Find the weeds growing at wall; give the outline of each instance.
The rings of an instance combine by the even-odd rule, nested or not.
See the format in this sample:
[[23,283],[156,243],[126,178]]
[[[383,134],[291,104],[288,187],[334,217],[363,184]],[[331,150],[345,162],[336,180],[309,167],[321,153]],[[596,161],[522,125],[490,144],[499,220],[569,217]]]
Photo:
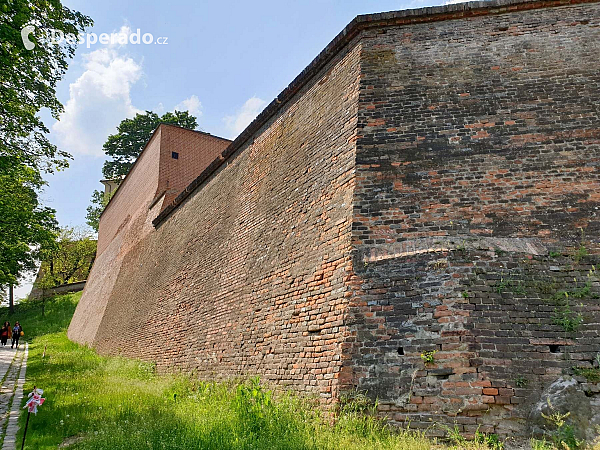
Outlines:
[[496,434],[489,434],[487,435],[478,431],[477,431],[475,435],[475,441],[485,445],[487,448],[495,450],[500,450],[504,449],[504,444],[499,438]]
[[600,383],[600,368],[586,368],[574,367],[572,368],[574,376],[581,376],[585,377],[588,382],[593,383]]
[[509,291],[516,295],[521,296],[527,293],[524,285],[522,281],[516,279],[511,276],[507,278],[502,277],[496,289],[496,293],[501,294],[504,292]]
[[575,429],[565,421],[570,416],[570,412],[562,413],[555,411],[549,399],[548,400],[548,405],[552,412],[547,415],[543,413],[541,414],[547,422],[553,427],[553,431],[549,435],[550,440],[554,445],[555,448],[569,450],[576,450],[580,448],[584,445],[584,442],[579,440],[575,437]]
[[422,359],[425,364],[431,364],[435,363],[435,355],[437,352],[437,350],[432,350],[430,351],[426,351],[420,354],[421,359]]
[[515,386],[519,388],[526,388],[529,382],[524,376],[518,376],[515,380]]
[[[500,294],[508,292],[520,297],[530,295],[534,296],[541,295],[554,303],[556,307],[552,316],[552,323],[559,326],[567,333],[573,333],[578,331],[585,320],[583,314],[575,309],[576,306],[583,307],[582,301],[600,299],[600,294],[593,291],[593,283],[597,281],[596,267],[592,265],[584,280],[573,278],[571,287],[562,289],[555,279],[551,280],[533,279],[529,281],[518,279],[524,275],[514,272],[509,272],[502,275],[495,287],[495,293]],[[581,248],[573,257],[574,261],[579,262],[577,254],[582,253]]]
[[561,326],[565,332],[576,332],[580,327],[584,321],[581,313],[577,313],[572,310],[568,294],[565,293],[565,297],[559,302],[559,306],[555,309],[553,319],[554,324]]

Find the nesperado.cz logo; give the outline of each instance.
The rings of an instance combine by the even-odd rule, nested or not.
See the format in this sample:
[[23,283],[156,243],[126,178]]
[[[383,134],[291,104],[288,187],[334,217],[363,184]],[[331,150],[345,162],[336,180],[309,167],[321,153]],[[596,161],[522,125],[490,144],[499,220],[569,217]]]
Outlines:
[[59,45],[65,42],[71,45],[84,45],[88,48],[97,43],[105,45],[148,44],[168,45],[168,37],[159,37],[155,39],[152,33],[142,33],[138,27],[135,32],[127,33],[123,32],[105,33],[98,34],[94,33],[66,34],[61,30],[56,29],[42,30],[37,30],[33,25],[28,25],[22,28],[21,33],[22,40],[24,45],[27,50],[31,50],[35,47],[35,43],[30,38],[33,33],[37,40],[41,42],[47,42],[53,45]]

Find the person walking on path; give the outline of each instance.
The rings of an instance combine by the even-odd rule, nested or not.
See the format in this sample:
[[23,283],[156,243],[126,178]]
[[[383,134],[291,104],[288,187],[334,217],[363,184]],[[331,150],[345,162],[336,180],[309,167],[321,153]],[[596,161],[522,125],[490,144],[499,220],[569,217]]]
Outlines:
[[0,342],[4,347],[6,344],[8,339],[9,323],[10,322],[5,322],[1,329],[0,330]]
[[16,347],[14,348],[18,348],[19,343],[19,339],[24,333],[20,324],[17,320],[14,327],[12,330],[12,335],[11,348]]
[[6,323],[8,331],[8,340],[11,340],[12,338],[12,330],[11,325],[9,321],[6,322]]

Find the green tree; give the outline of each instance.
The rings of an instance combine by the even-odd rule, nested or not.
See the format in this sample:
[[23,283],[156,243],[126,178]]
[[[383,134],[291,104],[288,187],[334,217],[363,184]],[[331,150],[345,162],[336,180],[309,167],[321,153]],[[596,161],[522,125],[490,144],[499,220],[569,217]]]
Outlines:
[[89,17],[63,6],[60,0],[5,0],[0,3],[0,286],[9,286],[10,306],[12,310],[12,287],[24,273],[34,267],[40,251],[53,245],[57,227],[54,210],[40,206],[38,194],[44,184],[40,172],[66,168],[70,155],[50,142],[47,137],[48,130],[39,115],[39,110],[47,108],[55,119],[64,110],[56,95],[56,86],[67,70],[67,61],[73,57],[76,47],[76,39],[67,39],[58,45],[48,39],[52,30],[74,37],[93,23]]
[[41,269],[42,279],[48,281],[47,285],[53,287],[84,280],[87,278],[95,257],[97,245],[96,241],[88,231],[77,228],[67,228],[60,229],[56,244],[41,254],[42,260]]
[[[70,10],[61,4],[60,0],[3,0],[0,9],[0,171],[6,172],[13,164],[23,164],[38,170],[51,171],[55,168],[64,168],[68,166],[69,154],[60,150],[47,139],[48,130],[37,113],[43,108],[47,108],[56,119],[64,108],[56,97],[56,85],[67,69],[67,60],[73,57],[77,43],[72,40],[66,40],[59,45],[52,44],[48,38],[50,30],[59,30],[66,35],[76,35],[92,24],[92,20],[79,12]],[[27,25],[32,26],[32,33],[28,34],[28,40],[36,45],[31,49],[26,49],[20,32]]]
[[150,138],[153,132],[160,123],[172,124],[189,129],[195,129],[197,125],[197,119],[187,111],[168,112],[161,117],[149,110],[144,114],[138,114],[132,119],[124,119],[117,128],[117,133],[109,136],[103,147],[104,152],[111,158],[103,165],[103,174],[106,179],[114,180],[126,175]]
[[91,228],[98,232],[99,226],[100,217],[104,209],[116,191],[116,189],[110,193],[106,194],[103,192],[96,190],[95,189],[92,195],[91,204],[87,207],[86,222]]
[[44,183],[38,171],[23,164],[18,164],[7,167],[0,175],[0,286],[4,287],[8,286],[11,293],[10,298],[10,307],[12,311],[12,287],[18,282],[18,278],[34,268],[41,253],[49,251],[56,245],[56,237],[58,228],[54,210],[40,205],[38,193]]
[[97,243],[87,231],[75,228],[62,228],[59,234],[55,245],[42,250],[40,256],[42,260],[40,271],[41,276],[36,280],[35,285],[42,293],[41,297],[42,305],[42,317],[45,313],[46,293],[50,288],[87,279],[95,258]]

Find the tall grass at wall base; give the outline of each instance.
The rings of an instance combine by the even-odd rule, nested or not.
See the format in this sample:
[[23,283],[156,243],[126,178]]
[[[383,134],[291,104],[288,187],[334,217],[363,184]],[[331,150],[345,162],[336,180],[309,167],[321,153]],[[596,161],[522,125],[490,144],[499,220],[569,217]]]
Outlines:
[[[371,417],[350,410],[341,414],[334,423],[321,413],[314,400],[301,398],[292,394],[273,394],[256,379],[239,382],[203,382],[187,376],[157,376],[151,364],[123,358],[98,356],[92,349],[70,342],[66,336],[66,329],[79,295],[58,297],[46,305],[46,315],[43,319],[37,305],[23,305],[17,311],[30,343],[26,389],[31,390],[35,384],[44,390],[46,401],[36,416],[31,416],[25,449],[55,449],[59,445],[74,449],[342,449],[398,449],[417,450],[444,447],[425,438],[421,433],[394,429]],[[17,438],[19,443],[26,417],[24,412],[20,418],[21,430]],[[469,444],[470,448],[486,448],[480,445]],[[43,359],[44,346],[48,352]]]

